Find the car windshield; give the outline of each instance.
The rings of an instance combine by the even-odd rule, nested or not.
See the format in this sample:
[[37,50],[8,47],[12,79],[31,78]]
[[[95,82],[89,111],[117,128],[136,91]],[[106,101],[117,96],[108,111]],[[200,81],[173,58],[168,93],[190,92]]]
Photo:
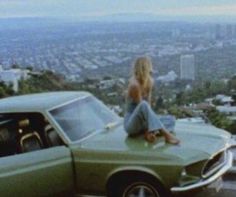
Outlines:
[[107,124],[118,122],[120,118],[100,101],[92,96],[90,96],[83,99],[79,100],[73,102],[57,108],[50,111],[51,114],[56,121],[64,131],[70,139],[71,141],[75,141],[79,140],[93,132],[100,130],[105,128]]

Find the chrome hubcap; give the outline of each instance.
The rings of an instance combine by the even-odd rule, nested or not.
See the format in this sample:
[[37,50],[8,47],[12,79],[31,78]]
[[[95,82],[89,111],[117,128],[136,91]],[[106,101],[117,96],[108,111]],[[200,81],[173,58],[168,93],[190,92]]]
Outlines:
[[139,185],[132,187],[128,192],[127,190],[127,194],[124,196],[129,197],[160,197],[158,193],[156,193],[158,192],[149,187],[144,185]]

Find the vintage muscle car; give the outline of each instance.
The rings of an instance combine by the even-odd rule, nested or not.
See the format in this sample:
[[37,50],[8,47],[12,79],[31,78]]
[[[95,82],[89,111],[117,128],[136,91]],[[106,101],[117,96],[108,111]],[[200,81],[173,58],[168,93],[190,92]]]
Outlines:
[[87,92],[53,92],[46,93],[18,96],[2,99],[0,101],[0,196],[56,196],[63,195],[67,196],[80,195],[100,195],[112,197],[166,197],[176,193],[195,190],[206,186],[218,180],[232,165],[232,155],[229,151],[231,136],[228,132],[207,124],[193,124],[176,122],[175,134],[182,141],[178,146],[165,143],[163,138],[159,137],[155,143],[148,143],[142,136],[128,137],[123,128],[123,119],[111,111],[103,103]]

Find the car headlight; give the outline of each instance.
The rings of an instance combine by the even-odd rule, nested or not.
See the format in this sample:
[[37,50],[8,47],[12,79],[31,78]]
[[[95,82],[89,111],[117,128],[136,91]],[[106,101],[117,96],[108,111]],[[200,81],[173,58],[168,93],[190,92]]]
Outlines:
[[181,177],[187,176],[187,172],[185,168],[184,168],[181,173]]

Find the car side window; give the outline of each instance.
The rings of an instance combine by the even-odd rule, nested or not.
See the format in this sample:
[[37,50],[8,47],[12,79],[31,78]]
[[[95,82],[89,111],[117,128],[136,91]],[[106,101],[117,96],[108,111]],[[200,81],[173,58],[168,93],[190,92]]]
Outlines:
[[38,150],[55,146],[59,146],[64,145],[63,142],[55,129],[49,123],[44,116],[39,113],[15,113],[13,114],[1,114],[0,117],[0,157],[11,155],[24,153]]

